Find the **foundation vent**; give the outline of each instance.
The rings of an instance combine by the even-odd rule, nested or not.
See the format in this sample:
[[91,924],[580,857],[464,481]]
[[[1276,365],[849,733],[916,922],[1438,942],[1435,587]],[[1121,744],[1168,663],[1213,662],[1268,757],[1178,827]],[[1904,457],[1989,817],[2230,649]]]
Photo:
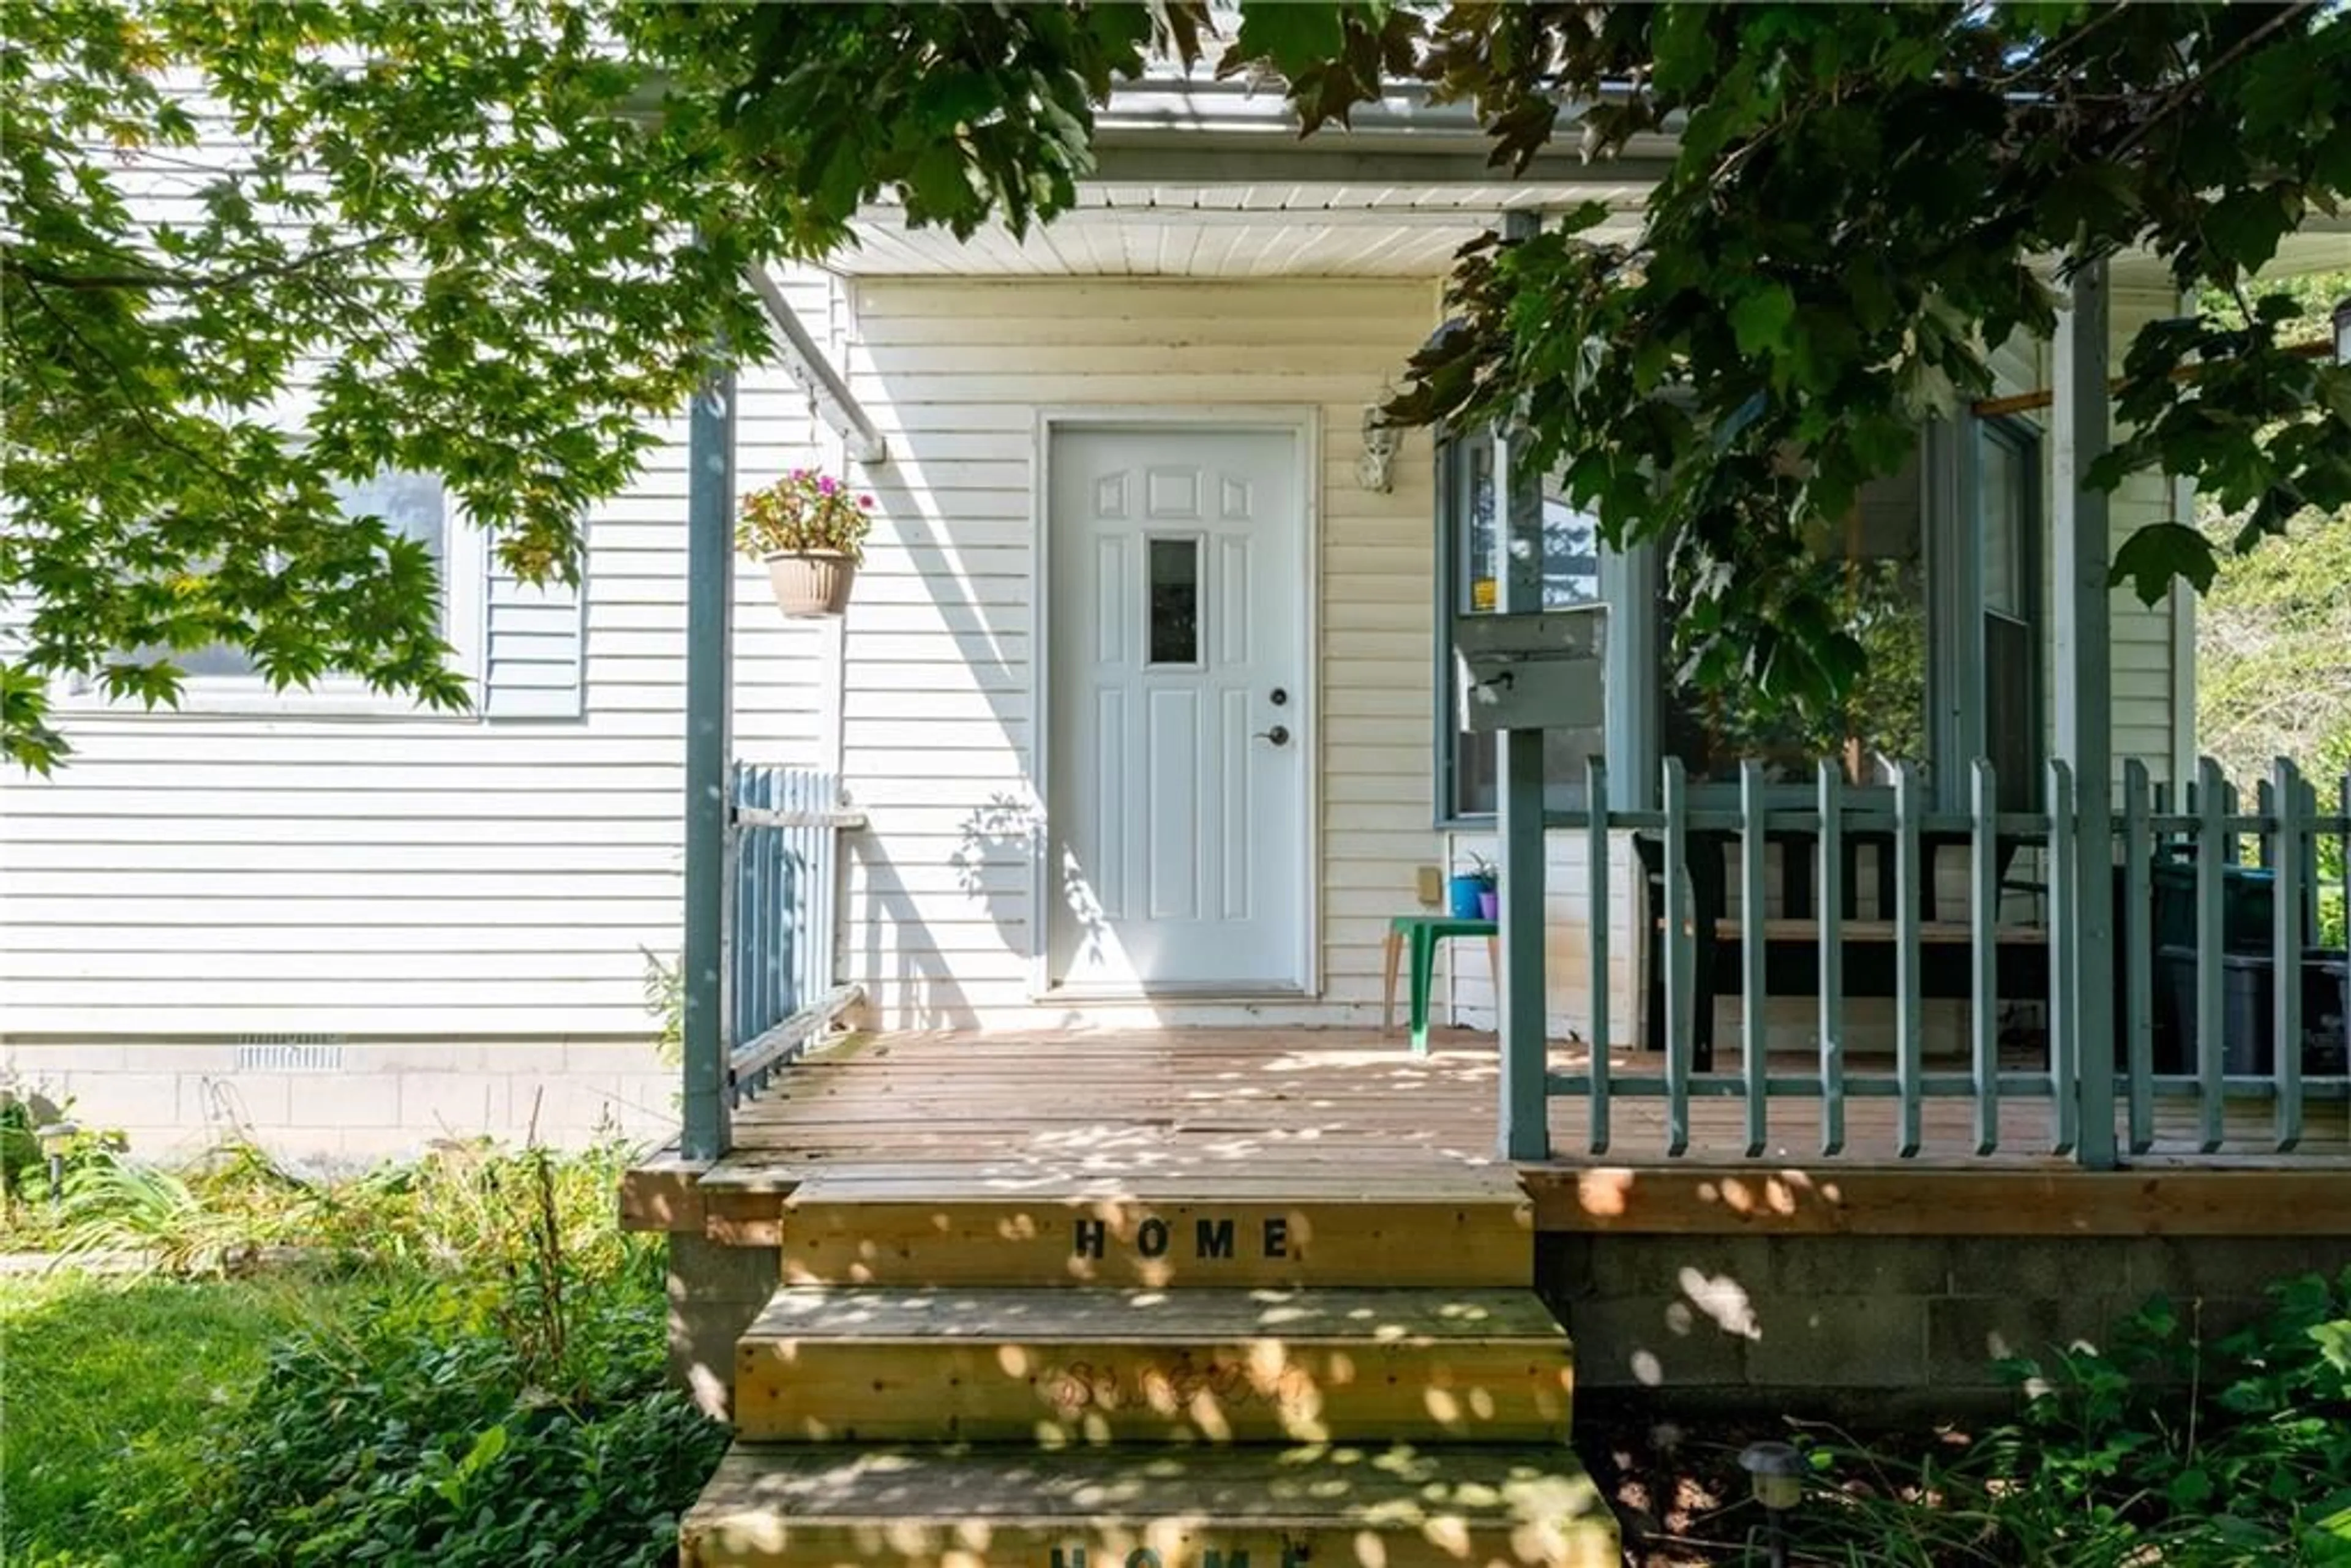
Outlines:
[[239,1072],[287,1072],[318,1073],[339,1072],[343,1070],[343,1042],[339,1037],[319,1035],[257,1035],[240,1038],[236,1046],[235,1071]]

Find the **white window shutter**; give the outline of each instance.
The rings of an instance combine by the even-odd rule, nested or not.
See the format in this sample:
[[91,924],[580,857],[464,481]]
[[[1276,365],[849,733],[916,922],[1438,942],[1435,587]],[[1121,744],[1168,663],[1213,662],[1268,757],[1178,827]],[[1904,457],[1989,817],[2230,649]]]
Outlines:
[[488,552],[482,713],[488,721],[574,719],[584,713],[584,581],[575,586],[553,580],[540,587],[522,583],[498,561],[494,550]]

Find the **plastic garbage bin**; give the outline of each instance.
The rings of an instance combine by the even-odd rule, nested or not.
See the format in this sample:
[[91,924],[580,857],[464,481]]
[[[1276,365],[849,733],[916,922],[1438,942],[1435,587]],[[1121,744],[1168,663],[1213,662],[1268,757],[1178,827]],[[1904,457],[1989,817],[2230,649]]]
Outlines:
[[[2266,1076],[2274,1071],[2276,1042],[2273,965],[2269,957],[2229,953],[2221,958],[2223,1067],[2229,1075]],[[2339,954],[2314,950],[2302,962],[2302,1065],[2306,1076],[2344,1073],[2347,1044],[2351,1044],[2351,963]],[[2193,1073],[2199,1059],[2196,1010],[2197,956],[2193,947],[2159,946],[2154,985],[2154,1066],[2160,1074]]]
[[2303,993],[2304,1069],[2306,1075],[2340,1075],[2351,1071],[2351,958],[2340,954],[2312,954],[2304,958]]
[[[2230,865],[2223,868],[2223,946],[2228,953],[2266,956],[2272,940],[2274,873],[2265,869]],[[2192,947],[2196,941],[2196,897],[2197,868],[2192,862],[2159,862],[2151,868],[2153,911],[2151,929],[2158,947]]]

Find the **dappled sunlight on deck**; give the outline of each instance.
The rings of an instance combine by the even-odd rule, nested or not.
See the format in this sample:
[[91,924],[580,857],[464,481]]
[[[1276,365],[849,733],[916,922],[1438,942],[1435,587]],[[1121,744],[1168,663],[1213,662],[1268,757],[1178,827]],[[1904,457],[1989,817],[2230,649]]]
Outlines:
[[[1111,1192],[1139,1176],[1247,1183],[1279,1167],[1320,1174],[1374,1192],[1435,1167],[1494,1167],[1499,1067],[1491,1035],[1439,1030],[1426,1058],[1370,1030],[1258,1028],[1009,1034],[911,1033],[872,1036],[815,1055],[738,1113],[731,1167],[765,1169],[781,1177],[839,1162],[888,1162],[999,1192]],[[1754,1169],[1754,1204],[1796,1201],[1771,1173],[1782,1167],[2074,1168],[2069,1156],[2053,1152],[2049,1103],[2019,1096],[2002,1101],[1999,1155],[1976,1156],[1972,1104],[1958,1098],[1926,1103],[1920,1156],[1898,1160],[1896,1101],[1856,1096],[1844,1101],[1845,1144],[1834,1156],[1823,1155],[1820,1100],[1773,1096],[1764,1155],[1746,1159],[1743,1102],[1726,1094],[1694,1099],[1688,1158],[1666,1160],[1663,1103],[1619,1096],[1605,1151],[1590,1149],[1588,1107],[1580,1097],[1554,1097],[1549,1108],[1553,1163],[1613,1168],[1736,1164]],[[2247,1166],[2351,1165],[2351,1137],[2341,1103],[2313,1103],[2302,1147],[2290,1155],[2200,1156],[2192,1101],[2158,1102],[2156,1146],[2137,1163]],[[2267,1103],[2248,1097],[2230,1103],[2231,1145],[2256,1149],[2271,1115]],[[1816,1071],[1817,1060],[1804,1051],[1772,1051],[1774,1077]],[[1578,1073],[1589,1064],[1583,1047],[1561,1043],[1552,1050],[1552,1071]],[[1612,1071],[1656,1071],[1655,1058],[1619,1050]],[[1739,1075],[1738,1051],[1726,1049],[1718,1080]]]
[[1075,1543],[1102,1564],[1124,1563],[1137,1552],[1168,1562],[1196,1561],[1204,1536],[1231,1563],[1252,1560],[1272,1568],[1311,1562],[1358,1568],[1588,1568],[1618,1562],[1598,1491],[1582,1471],[1541,1460],[1541,1449],[1448,1451],[1409,1445],[1315,1443],[1270,1453],[1202,1448],[959,1457],[907,1450],[851,1455],[831,1448],[737,1449],[686,1521],[687,1534],[736,1562],[810,1560],[816,1550],[836,1550],[841,1559],[921,1567],[1020,1559],[1046,1564],[1056,1548],[1076,1568]]

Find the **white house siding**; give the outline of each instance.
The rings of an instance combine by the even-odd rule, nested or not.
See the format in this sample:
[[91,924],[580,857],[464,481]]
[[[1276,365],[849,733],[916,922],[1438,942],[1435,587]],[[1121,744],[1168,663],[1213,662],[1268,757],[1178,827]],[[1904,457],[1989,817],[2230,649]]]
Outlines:
[[[2172,779],[2176,758],[2193,731],[2193,692],[2186,692],[2176,670],[2175,600],[2188,591],[2180,589],[2151,607],[2142,602],[2134,589],[2124,585],[2111,598],[2114,768],[2116,783],[2127,760],[2142,761],[2158,782]],[[2183,488],[2158,475],[2141,472],[2126,481],[2110,501],[2110,540],[2116,549],[2145,525],[2167,521],[2194,524],[2193,509],[2182,511]],[[2111,359],[2118,368],[2133,338],[2147,321],[2180,314],[2179,296],[2174,288],[2116,283],[2111,301]]]
[[[675,955],[682,885],[686,460],[682,420],[635,486],[588,519],[582,691],[566,718],[230,716],[192,712],[68,712],[63,725],[77,755],[49,780],[0,772],[0,1061],[30,1090],[76,1101],[85,1122],[127,1127],[141,1148],[183,1146],[235,1117],[297,1152],[361,1155],[449,1132],[583,1134],[603,1118],[643,1133],[670,1123],[676,1075],[653,1057],[643,955]],[[736,749],[746,760],[826,766],[835,739],[834,633],[780,619],[755,567],[736,574]],[[737,475],[747,487],[795,463],[838,461],[820,444],[803,395],[776,371],[745,377]],[[792,281],[797,304],[821,326],[837,285],[811,274]]]
[[[853,847],[845,961],[890,1026],[993,1026],[1157,1019],[1176,1022],[1364,1022],[1376,1014],[1384,917],[1413,904],[1414,868],[1439,860],[1429,795],[1432,480],[1426,439],[1407,441],[1391,494],[1367,492],[1356,479],[1363,412],[1437,323],[1434,281],[956,280],[862,278],[856,285],[847,361],[855,390],[885,425],[893,457],[871,480],[883,514],[847,620],[842,730],[845,778],[872,826]],[[1035,933],[1030,846],[1036,818],[1032,638],[1038,411],[1209,407],[1320,408],[1318,681],[1322,991],[1318,1000],[1257,1006],[1062,1007],[1033,1001]]]

